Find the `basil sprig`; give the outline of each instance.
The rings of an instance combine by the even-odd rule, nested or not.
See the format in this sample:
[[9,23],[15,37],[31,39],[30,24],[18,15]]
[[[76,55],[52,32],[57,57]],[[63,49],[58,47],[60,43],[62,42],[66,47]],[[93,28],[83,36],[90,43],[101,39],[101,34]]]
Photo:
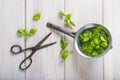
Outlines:
[[23,36],[25,36],[27,38],[32,36],[33,35],[37,32],[37,29],[33,28],[32,27],[29,31],[26,29],[18,29],[17,31],[18,35]]
[[64,23],[68,26],[75,27],[76,26],[74,22],[71,20],[71,15],[73,14],[66,14],[62,11],[60,9],[59,15],[63,17],[64,19]]
[[60,40],[60,44],[61,48],[60,55],[63,60],[66,60],[69,55],[71,52],[66,49],[68,45],[68,43],[61,38]]

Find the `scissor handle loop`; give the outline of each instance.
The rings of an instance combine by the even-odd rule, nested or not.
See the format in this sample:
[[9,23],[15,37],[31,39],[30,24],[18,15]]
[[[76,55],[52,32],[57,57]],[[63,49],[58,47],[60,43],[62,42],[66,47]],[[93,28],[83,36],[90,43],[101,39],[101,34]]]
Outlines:
[[[25,70],[30,67],[31,63],[32,65],[32,61],[31,57],[28,57],[26,58],[20,63],[19,68],[21,70]],[[30,60],[28,65],[25,65],[25,67],[22,67],[22,65],[29,59]]]
[[[14,45],[11,47],[11,51],[13,54],[17,54],[21,52],[22,50],[21,46],[19,45]],[[15,51],[14,48],[17,48],[18,50],[19,51]]]

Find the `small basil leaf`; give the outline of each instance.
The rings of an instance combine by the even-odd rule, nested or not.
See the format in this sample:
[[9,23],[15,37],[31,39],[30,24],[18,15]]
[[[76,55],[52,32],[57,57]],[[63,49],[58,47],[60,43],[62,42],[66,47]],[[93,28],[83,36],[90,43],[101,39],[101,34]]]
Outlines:
[[95,45],[96,44],[99,44],[100,42],[99,38],[96,37],[94,40]]
[[102,42],[101,45],[102,47],[106,48],[108,46],[107,42]]
[[32,19],[35,21],[38,21],[40,19],[41,15],[40,13],[36,13],[34,14]]
[[65,20],[70,20],[71,16],[71,14],[67,14],[65,17]]
[[33,28],[29,31],[31,37],[33,35],[37,32],[37,29]]
[[61,56],[63,60],[67,60],[66,59],[69,55],[69,53],[66,49],[61,51]]
[[85,42],[89,41],[89,38],[88,37],[84,37],[83,42]]
[[100,36],[100,38],[102,41],[107,42],[107,40],[102,36]]
[[72,26],[76,26],[74,22],[71,20],[69,20],[69,21]]
[[70,20],[64,20],[65,25],[70,26],[69,21]]
[[60,45],[62,49],[62,50],[66,48],[68,44],[69,43],[65,42],[61,37],[60,41]]
[[59,15],[63,17],[64,16],[66,16],[66,14],[62,11],[60,9],[59,14]]
[[22,36],[23,35],[25,34],[24,29],[20,29],[18,30],[17,31],[18,35]]
[[100,54],[96,51],[93,51],[92,54],[92,56],[98,56]]

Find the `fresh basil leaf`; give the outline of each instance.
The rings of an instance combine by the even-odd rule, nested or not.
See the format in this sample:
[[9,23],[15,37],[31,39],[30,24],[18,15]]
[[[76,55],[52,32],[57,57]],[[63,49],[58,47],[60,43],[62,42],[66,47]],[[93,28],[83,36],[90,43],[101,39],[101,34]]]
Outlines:
[[37,32],[37,29],[33,28],[29,31],[31,37],[33,35]]
[[18,35],[22,36],[22,35],[26,34],[24,33],[24,29],[21,29],[17,30]]
[[100,38],[102,41],[107,42],[107,40],[102,36],[100,36]]
[[101,45],[102,47],[106,48],[108,46],[107,42],[102,42]]
[[89,38],[88,37],[84,37],[83,40],[83,42],[85,42],[89,41]]
[[27,38],[30,37],[30,34],[28,30],[26,29],[24,29],[24,34],[25,32],[24,36]]
[[70,20],[64,20],[65,25],[70,26],[69,21]]
[[69,43],[65,42],[61,37],[60,41],[60,45],[62,49],[62,50],[66,48],[68,44]]
[[100,54],[96,51],[93,51],[92,54],[92,56],[98,56]]
[[97,49],[100,49],[100,45],[98,45],[94,47]]
[[74,22],[71,20],[69,20],[69,21],[72,26],[76,26]]
[[95,44],[100,44],[100,39],[96,37],[93,41],[94,41]]
[[59,12],[59,15],[63,17],[63,16],[67,16],[66,15],[61,9]]
[[38,21],[40,19],[41,15],[40,13],[36,13],[34,14],[32,19],[35,21]]
[[99,34],[102,29],[102,27],[101,26],[97,26],[96,29],[93,30],[93,34],[92,39],[93,39]]
[[71,14],[67,14],[65,17],[65,20],[70,20],[71,18]]
[[61,51],[61,56],[63,60],[66,60],[69,55],[69,53],[66,49]]

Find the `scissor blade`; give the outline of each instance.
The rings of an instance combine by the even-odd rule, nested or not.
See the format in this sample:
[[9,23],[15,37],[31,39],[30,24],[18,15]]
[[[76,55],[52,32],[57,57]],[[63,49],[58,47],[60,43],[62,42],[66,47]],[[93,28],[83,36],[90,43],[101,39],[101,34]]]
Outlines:
[[44,37],[35,47],[38,46],[40,46],[49,36],[53,33],[50,33]]
[[51,43],[48,44],[44,45],[43,45],[38,48],[39,49],[45,48],[53,45],[57,43],[55,42]]

